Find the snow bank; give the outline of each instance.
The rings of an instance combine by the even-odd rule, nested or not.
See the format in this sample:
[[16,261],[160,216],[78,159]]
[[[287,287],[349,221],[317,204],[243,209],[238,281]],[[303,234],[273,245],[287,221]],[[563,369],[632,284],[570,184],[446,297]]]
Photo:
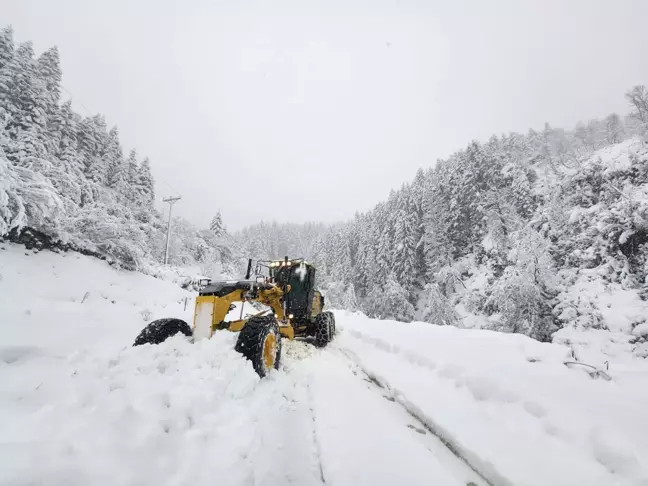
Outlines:
[[587,484],[591,486],[618,484],[648,484],[648,422],[646,415],[648,368],[645,364],[611,368],[612,381],[593,379],[584,365],[569,368],[563,364],[572,354],[567,347],[535,341],[524,336],[477,330],[467,330],[415,322],[409,324],[369,319],[360,314],[338,313],[338,321],[344,329],[338,339],[338,346],[345,348],[365,370],[390,389],[394,397],[425,420],[460,451],[474,465],[494,483],[535,486]]
[[[171,283],[135,272],[119,271],[102,261],[73,252],[59,254],[47,251],[35,253],[17,245],[0,243],[0,308],[2,312],[2,325],[0,329],[0,353],[12,353],[11,348],[28,347],[38,349],[40,353],[60,355],[75,350],[87,348],[100,348],[112,351],[130,343],[147,322],[160,317],[180,317],[190,321],[193,310],[190,302],[192,294]],[[186,312],[184,299],[188,299]]]

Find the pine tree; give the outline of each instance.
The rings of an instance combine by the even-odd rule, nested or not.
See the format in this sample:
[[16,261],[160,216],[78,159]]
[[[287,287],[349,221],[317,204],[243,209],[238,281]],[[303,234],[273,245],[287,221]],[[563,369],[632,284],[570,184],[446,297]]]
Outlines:
[[441,292],[437,283],[427,283],[424,289],[423,321],[434,324],[441,325],[449,325],[458,326],[460,321],[459,316],[445,296]]
[[348,284],[345,291],[344,295],[343,308],[347,310],[354,311],[358,310],[358,303],[353,284]]
[[5,128],[5,121],[0,118],[0,236],[4,236],[12,230],[19,230],[26,226],[46,233],[58,235],[58,218],[63,209],[63,205],[54,188],[44,176],[28,168],[11,164],[7,158],[3,149],[9,145],[9,135]]
[[[0,30],[0,74],[5,66],[10,62],[13,57],[14,53],[14,49],[13,30],[11,26],[7,26]],[[4,83],[0,82],[0,85]],[[2,77],[0,80],[2,82]]]
[[46,113],[48,117],[52,117],[59,104],[62,74],[58,49],[54,47],[41,54],[36,63],[36,70],[41,81],[43,82],[45,90]]
[[145,158],[139,168],[138,178],[137,179],[138,189],[141,195],[140,197],[144,207],[149,208],[153,207],[155,198],[153,177],[151,171],[149,159]]
[[223,223],[220,211],[218,211],[214,217],[213,217],[209,227],[210,232],[217,238],[219,238],[226,234],[226,229]]
[[77,137],[79,149],[82,155],[84,163],[84,172],[88,180],[102,186],[106,185],[106,180],[108,169],[107,162],[104,158],[106,151],[108,137],[105,120],[102,116],[96,116],[82,119],[77,125],[78,129]]
[[131,150],[128,157],[127,164],[128,168],[126,178],[126,182],[131,186],[135,185],[137,181],[137,176],[139,172],[139,164],[137,158],[137,154],[136,150]]
[[44,100],[45,86],[38,76],[34,59],[34,52],[30,41],[18,46],[14,55],[3,68],[0,77],[0,97],[3,109],[10,117],[5,127],[11,139],[6,155],[13,163],[25,166],[30,163],[32,157],[45,157],[46,151],[44,143],[46,126],[46,105]]
[[123,195],[127,190],[127,179],[128,167],[126,162],[123,157],[123,152],[119,142],[119,136],[117,127],[113,127],[108,134],[108,143],[106,155],[107,168],[106,181],[107,186],[116,191],[118,195]]
[[[16,85],[19,67],[16,57],[15,48],[13,38],[13,30],[10,26],[0,30],[0,114],[14,118],[18,112],[18,102]],[[4,124],[4,128],[9,135],[14,135],[8,119]]]
[[403,187],[399,193],[395,203],[397,203],[394,233],[393,266],[393,270],[398,281],[410,294],[414,289],[414,284],[416,277],[416,252],[418,223],[416,219],[416,212],[410,200],[409,188]]
[[375,285],[383,285],[392,270],[393,260],[393,235],[394,229],[393,220],[393,216],[390,210],[393,204],[394,195],[393,191],[387,203],[379,204],[376,208],[377,235],[376,258],[376,280]]

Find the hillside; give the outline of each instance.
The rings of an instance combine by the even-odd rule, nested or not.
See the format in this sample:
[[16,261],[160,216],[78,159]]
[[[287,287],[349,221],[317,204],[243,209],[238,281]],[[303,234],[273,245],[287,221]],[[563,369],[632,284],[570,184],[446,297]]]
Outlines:
[[380,321],[337,310],[339,333],[330,346],[321,350],[302,342],[285,342],[282,368],[261,381],[248,362],[233,350],[236,335],[222,331],[211,340],[194,343],[179,335],[158,346],[131,347],[131,343],[148,320],[168,315],[191,320],[192,302],[185,311],[184,299],[192,295],[170,282],[113,268],[104,262],[75,253],[27,252],[19,246],[4,243],[0,250],[0,344],[0,427],[3,443],[0,464],[0,484],[212,484],[216,476],[224,484],[288,484],[389,485],[403,480],[409,484],[545,486],[643,484],[648,478],[645,461],[648,447],[644,408],[648,370],[643,359],[612,365],[607,372],[563,363],[571,360],[568,347],[538,342],[524,336],[415,323]]
[[[625,351],[646,357],[645,330],[648,265],[648,145],[643,136],[634,135],[618,143],[610,144],[600,131],[596,150],[579,145],[578,131],[568,132],[547,128],[543,134],[495,136],[485,145],[476,142],[431,169],[419,172],[412,184],[393,192],[387,201],[349,223],[329,228],[327,232],[310,232],[311,240],[300,244],[319,268],[321,285],[336,307],[362,311],[371,317],[404,321],[421,320],[431,323],[526,334],[538,340],[578,344],[584,337],[574,330],[592,330],[586,335],[598,341],[597,350],[605,349],[600,363]],[[279,226],[258,225],[245,230],[240,241],[250,254],[277,258],[276,247],[291,248],[290,232]]]
[[[15,45],[12,27],[0,29],[0,237],[36,248],[74,249],[103,259],[114,265],[151,274],[158,274],[165,252],[166,220],[157,208],[155,183],[149,158],[140,156],[134,148],[125,157],[117,126],[110,128],[103,114],[83,116],[74,111],[71,100],[62,100],[62,75],[58,48],[52,47],[36,57],[31,42]],[[198,228],[182,218],[174,218],[169,250],[171,262],[176,265],[200,267],[203,273],[211,274],[214,267],[227,272],[239,265],[237,255],[232,253],[232,244],[218,211],[214,211],[214,217],[209,228]]]

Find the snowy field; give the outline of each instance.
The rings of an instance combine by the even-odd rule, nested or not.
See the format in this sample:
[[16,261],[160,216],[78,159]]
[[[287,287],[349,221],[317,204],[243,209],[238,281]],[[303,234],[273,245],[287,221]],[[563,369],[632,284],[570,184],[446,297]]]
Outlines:
[[261,381],[247,362],[233,350],[236,336],[225,332],[195,344],[178,335],[159,346],[130,347],[146,321],[170,315],[191,321],[192,295],[172,283],[140,274],[116,271],[103,262],[75,254],[33,253],[13,245],[0,244],[0,323],[0,485],[316,485],[556,485],[648,485],[648,367],[642,359],[613,363],[605,375],[581,365],[566,366],[571,350],[558,344],[542,344],[523,336],[411,323],[371,320],[359,314],[336,312],[339,334],[327,349],[318,349],[298,341],[284,344],[282,368]]

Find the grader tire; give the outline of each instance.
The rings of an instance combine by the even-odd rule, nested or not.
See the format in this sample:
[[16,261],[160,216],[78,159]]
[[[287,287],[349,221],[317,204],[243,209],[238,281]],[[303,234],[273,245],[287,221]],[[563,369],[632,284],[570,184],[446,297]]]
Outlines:
[[154,321],[147,325],[136,338],[133,346],[137,346],[145,344],[160,344],[170,337],[180,333],[184,334],[186,336],[192,336],[192,331],[188,324],[182,320],[174,318],[162,318]]
[[332,339],[334,331],[334,318],[332,312],[322,312],[316,316],[314,325],[315,329],[315,337],[314,344],[318,347],[325,347]]
[[261,378],[265,377],[269,373],[272,368],[278,369],[281,357],[281,337],[276,319],[272,316],[259,316],[250,318],[240,332],[236,343],[235,350],[252,362],[254,369]]

